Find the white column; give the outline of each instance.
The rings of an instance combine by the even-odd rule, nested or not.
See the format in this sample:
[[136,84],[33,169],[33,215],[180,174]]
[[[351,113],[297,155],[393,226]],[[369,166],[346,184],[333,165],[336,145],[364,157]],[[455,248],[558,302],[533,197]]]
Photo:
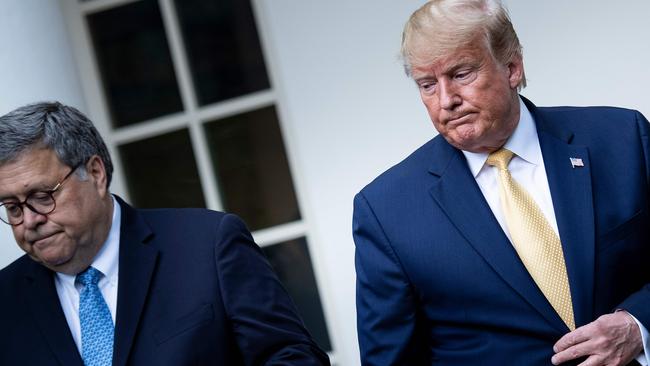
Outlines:
[[[62,13],[58,2],[49,0],[8,0],[2,2],[2,11],[0,11],[0,43],[2,47],[0,54],[0,116],[25,104],[47,100],[57,100],[85,111],[85,105]],[[22,252],[15,243],[9,227],[3,224],[0,228],[0,269],[20,256]]]

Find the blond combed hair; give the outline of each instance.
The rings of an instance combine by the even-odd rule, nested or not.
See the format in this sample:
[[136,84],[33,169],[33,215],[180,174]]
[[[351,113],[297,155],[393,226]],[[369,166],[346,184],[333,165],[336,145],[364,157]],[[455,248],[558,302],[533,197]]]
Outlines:
[[[410,76],[413,65],[422,65],[431,64],[460,48],[471,44],[481,37],[487,42],[488,48],[497,61],[505,65],[516,57],[522,57],[522,48],[506,9],[499,0],[430,0],[412,14],[404,28],[402,39],[401,54],[406,73]],[[524,87],[526,83],[524,75],[518,88]]]

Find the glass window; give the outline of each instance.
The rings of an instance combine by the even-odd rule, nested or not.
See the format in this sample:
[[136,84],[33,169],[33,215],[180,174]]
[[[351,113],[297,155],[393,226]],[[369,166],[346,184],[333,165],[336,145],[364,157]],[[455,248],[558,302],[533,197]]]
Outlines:
[[157,0],[144,0],[89,15],[87,19],[95,50],[98,64],[113,125],[116,128],[183,110],[182,104]]
[[329,334],[326,325],[318,289],[316,283],[309,252],[305,238],[299,238],[277,244],[263,247],[263,250],[278,276],[294,301],[307,328],[320,347],[327,351],[332,350]]
[[176,0],[175,4],[183,36],[187,54],[199,104],[203,105],[265,89],[270,87],[256,27],[249,0]]
[[[252,231],[269,229],[274,243],[261,248],[298,308],[307,328],[322,348],[332,353],[332,340],[325,317],[318,287],[306,238],[309,226],[302,221],[279,119],[274,104],[281,102],[273,92],[261,45],[263,40],[256,26],[254,0],[77,0],[76,11],[71,11],[73,31],[88,33],[90,61],[82,54],[81,60],[90,72],[89,79],[94,82],[99,80],[101,100],[97,101],[107,113],[100,118],[111,122],[105,138],[113,145],[129,199],[134,206],[144,208],[175,207],[209,207],[239,214]],[[202,186],[198,166],[213,168],[215,185]],[[179,88],[178,81],[190,83],[193,89]],[[206,202],[204,193],[210,197],[220,197],[219,202]],[[170,47],[170,41],[182,40],[182,47]],[[257,99],[252,93],[270,90]],[[245,103],[230,100],[238,97],[246,98]],[[261,244],[269,244],[261,234]],[[87,26],[77,21],[80,15]],[[228,109],[228,118],[221,114]],[[98,97],[92,92],[89,98]]]
[[205,124],[206,135],[225,210],[239,215],[245,220],[251,229],[255,230],[301,219],[283,141],[275,109],[272,106]]
[[132,203],[137,207],[144,208],[171,207],[205,207],[203,194],[188,130],[183,129],[177,131],[130,143],[119,146],[118,150],[126,177],[126,183]]

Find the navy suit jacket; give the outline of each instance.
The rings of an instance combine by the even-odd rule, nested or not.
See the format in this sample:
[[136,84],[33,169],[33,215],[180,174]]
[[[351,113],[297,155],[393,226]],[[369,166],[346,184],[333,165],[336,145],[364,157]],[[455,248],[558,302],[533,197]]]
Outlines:
[[[536,286],[493,214],[469,169],[462,153],[437,136],[368,185],[355,197],[353,227],[356,251],[358,329],[362,363],[368,365],[551,365],[552,345],[569,330]],[[650,328],[650,231],[649,204],[650,157],[648,121],[637,111],[602,107],[587,108],[569,107],[539,108],[525,100],[535,120],[567,267],[577,327],[582,326],[615,309],[625,309]],[[581,158],[585,167],[572,167],[570,158]]]
[[[199,209],[165,210],[135,210],[118,198],[122,211],[119,257],[119,276],[113,365],[330,365],[327,357],[315,344],[304,327],[291,300],[281,285],[242,221],[233,215]],[[0,271],[0,365],[83,365],[59,302],[51,271],[24,256]]]

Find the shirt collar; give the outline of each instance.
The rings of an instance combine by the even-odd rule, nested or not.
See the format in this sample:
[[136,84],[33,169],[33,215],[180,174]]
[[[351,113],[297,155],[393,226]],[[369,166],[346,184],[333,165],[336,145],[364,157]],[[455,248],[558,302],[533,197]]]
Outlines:
[[[542,156],[537,133],[536,126],[531,113],[527,108],[520,97],[519,101],[520,107],[520,118],[514,132],[506,142],[503,147],[513,152],[518,157],[529,163],[536,165],[540,165]],[[475,178],[477,177],[484,165],[489,154],[487,153],[476,153],[462,150],[463,153],[468,163],[470,170]]]
[[121,213],[121,209],[115,198],[111,196],[113,203],[113,216],[111,228],[108,237],[91,265],[92,266],[101,272],[112,282],[117,279],[118,268],[119,248]]
[[[98,270],[113,284],[117,284],[119,265],[119,247],[121,220],[121,207],[112,195],[113,205],[113,213],[111,227],[108,236],[106,240],[90,265]],[[69,275],[57,272],[57,277],[63,282],[73,286],[77,275]]]

